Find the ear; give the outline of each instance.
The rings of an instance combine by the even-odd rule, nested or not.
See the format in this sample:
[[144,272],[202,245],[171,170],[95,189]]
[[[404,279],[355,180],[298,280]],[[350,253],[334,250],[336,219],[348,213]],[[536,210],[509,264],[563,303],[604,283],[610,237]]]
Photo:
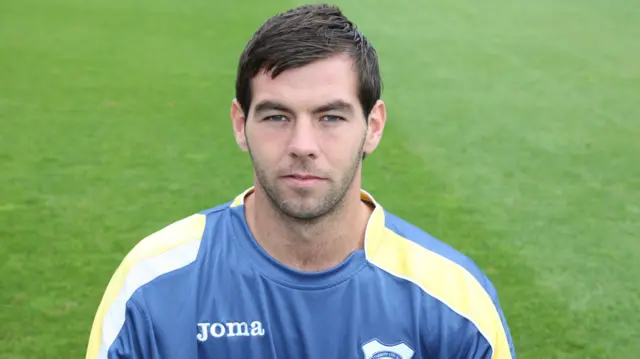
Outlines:
[[372,109],[369,115],[367,124],[368,126],[367,136],[365,140],[364,148],[363,149],[366,154],[371,154],[377,147],[382,137],[383,132],[386,122],[386,106],[382,100],[378,100]]
[[233,99],[231,107],[230,114],[232,121],[233,129],[236,141],[238,145],[244,152],[248,152],[248,148],[245,135],[246,117],[239,102],[235,99]]

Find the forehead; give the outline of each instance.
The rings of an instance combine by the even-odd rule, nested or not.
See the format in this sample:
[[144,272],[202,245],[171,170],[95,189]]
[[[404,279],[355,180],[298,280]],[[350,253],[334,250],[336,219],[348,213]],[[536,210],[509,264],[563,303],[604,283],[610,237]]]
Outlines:
[[351,58],[346,55],[341,55],[317,61],[303,67],[291,69],[283,72],[274,78],[263,72],[259,73],[252,81],[252,105],[264,100],[278,101],[293,109],[300,110],[317,106],[332,101],[341,100],[351,104],[356,108],[360,108],[357,94],[358,76]]

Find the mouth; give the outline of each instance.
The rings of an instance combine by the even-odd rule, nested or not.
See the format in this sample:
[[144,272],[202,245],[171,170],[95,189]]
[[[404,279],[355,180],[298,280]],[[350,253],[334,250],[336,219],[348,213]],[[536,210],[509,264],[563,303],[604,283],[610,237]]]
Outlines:
[[289,178],[297,180],[322,180],[326,178],[308,174],[292,174],[290,175],[283,176],[286,178]]
[[327,179],[326,178],[314,175],[302,173],[293,174],[282,176],[282,179],[290,185],[296,187],[305,187],[312,186]]

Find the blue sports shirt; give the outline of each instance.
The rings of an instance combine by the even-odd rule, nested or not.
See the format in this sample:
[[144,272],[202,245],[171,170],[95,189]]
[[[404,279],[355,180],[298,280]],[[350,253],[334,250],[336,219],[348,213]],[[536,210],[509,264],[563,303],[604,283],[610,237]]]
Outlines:
[[267,254],[253,238],[244,216],[244,198],[254,188],[250,188],[230,202],[190,216],[172,224],[140,241],[126,256],[110,280],[96,314],[90,336],[86,358],[135,359],[224,359],[228,358],[295,359],[355,358],[362,359],[515,359],[514,345],[494,288],[490,281],[470,259],[416,227],[386,211],[369,193],[361,190],[361,198],[375,207],[367,225],[364,249],[353,253],[339,265],[326,271],[309,273],[294,270],[283,265]]

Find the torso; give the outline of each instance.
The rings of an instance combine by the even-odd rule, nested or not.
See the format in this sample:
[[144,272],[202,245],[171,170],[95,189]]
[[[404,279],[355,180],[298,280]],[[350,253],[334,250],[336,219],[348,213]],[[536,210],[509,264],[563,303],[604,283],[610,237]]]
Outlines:
[[478,358],[510,358],[510,338],[490,282],[468,258],[414,226],[386,212],[377,203],[367,227],[364,249],[354,252],[338,266],[322,272],[300,272],[284,266],[268,255],[255,241],[246,222],[242,200],[236,201],[196,214],[155,233],[138,244],[121,265],[107,290],[93,329],[88,353],[98,353],[97,357],[121,358],[115,353],[142,352],[145,359],[199,358],[204,359],[234,358],[297,359],[353,358],[370,359],[439,359],[465,357],[468,350],[473,350]]
[[365,351],[381,352],[383,345],[393,346],[400,345],[379,358],[393,358],[390,353],[397,352],[398,358],[422,358],[420,347],[421,312],[424,300],[421,290],[408,281],[397,279],[368,262],[363,251],[354,252],[342,265],[325,272],[309,274],[291,270],[275,262],[253,243],[240,217],[219,221],[207,229],[196,261],[191,265],[160,279],[144,288],[143,297],[163,298],[164,305],[151,308],[150,317],[155,327],[167,329],[156,332],[158,346],[163,358],[309,358],[364,358]]

